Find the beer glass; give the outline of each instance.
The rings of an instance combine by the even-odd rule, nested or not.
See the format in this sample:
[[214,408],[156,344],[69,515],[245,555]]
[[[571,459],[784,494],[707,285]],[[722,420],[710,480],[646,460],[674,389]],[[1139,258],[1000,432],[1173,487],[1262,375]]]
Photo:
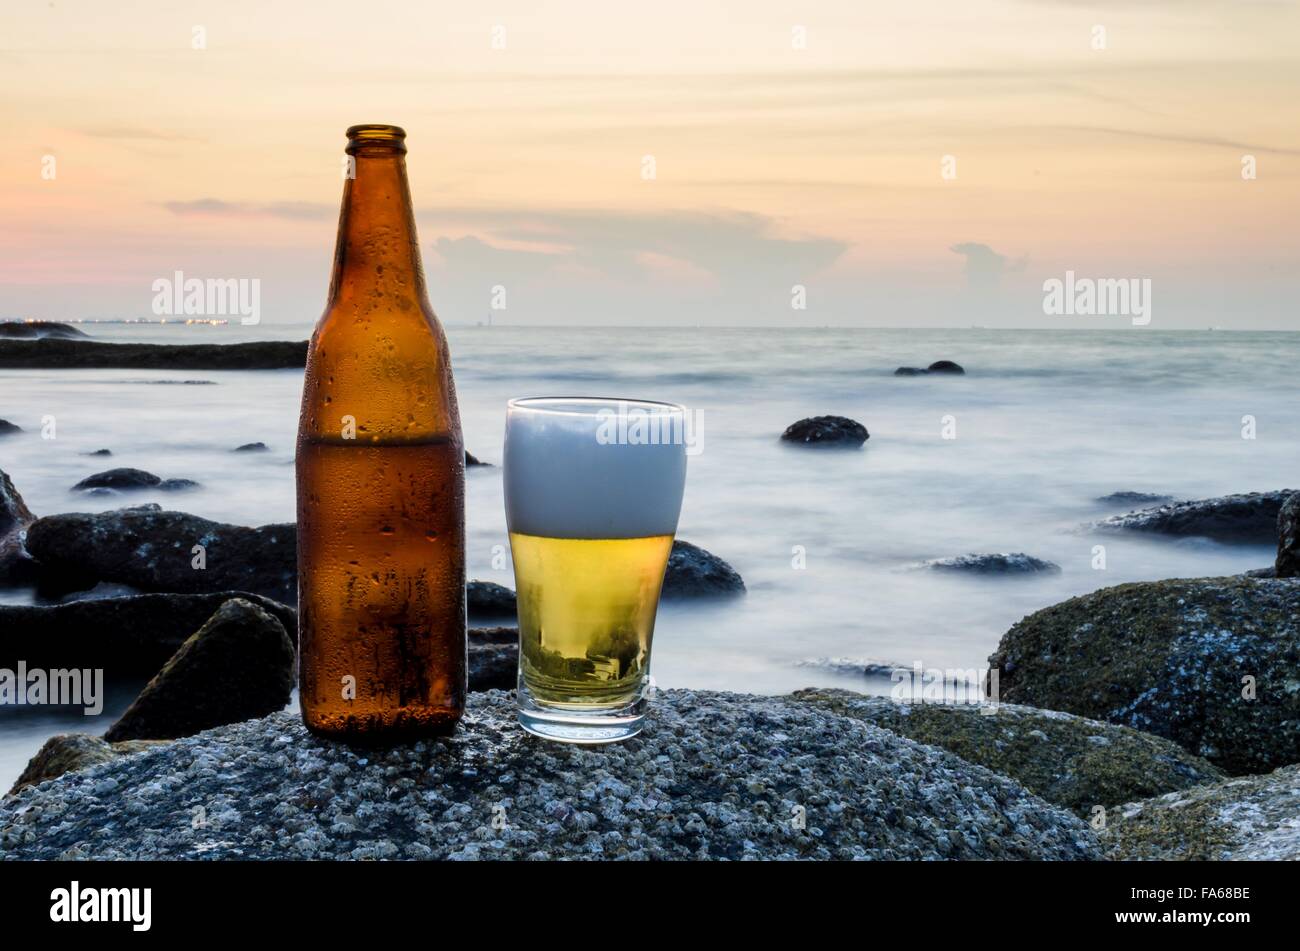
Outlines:
[[503,463],[506,514],[515,572],[520,643],[517,698],[519,722],[527,731],[546,738],[575,743],[600,743],[624,739],[639,733],[643,721],[654,623],[663,579],[681,507],[686,473],[685,410],[680,406],[652,401],[593,398],[537,398],[509,400]]

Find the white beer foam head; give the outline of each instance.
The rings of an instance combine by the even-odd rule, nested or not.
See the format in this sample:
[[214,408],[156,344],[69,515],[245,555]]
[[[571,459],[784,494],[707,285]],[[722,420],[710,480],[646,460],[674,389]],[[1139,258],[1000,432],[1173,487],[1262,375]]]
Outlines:
[[631,538],[673,534],[676,530],[684,489],[686,464],[683,408],[670,404],[631,400],[622,401],[588,398],[544,398],[509,401],[503,461],[506,514],[510,532],[546,537],[602,539]]

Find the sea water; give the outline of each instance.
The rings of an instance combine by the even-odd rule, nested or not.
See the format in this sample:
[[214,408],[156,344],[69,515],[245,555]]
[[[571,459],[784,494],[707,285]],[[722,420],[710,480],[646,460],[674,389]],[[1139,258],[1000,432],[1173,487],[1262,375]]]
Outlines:
[[[853,673],[855,663],[970,669],[982,667],[1006,628],[1030,612],[1075,595],[1129,581],[1230,574],[1271,563],[1272,548],[1150,536],[1097,536],[1078,531],[1080,524],[1127,509],[1095,500],[1122,489],[1193,498],[1300,486],[1300,414],[1295,413],[1300,334],[1166,331],[1130,327],[1113,331],[448,327],[467,449],[492,466],[467,471],[468,577],[513,585],[500,467],[507,398],[529,396],[607,396],[683,403],[697,423],[678,535],[728,560],[746,580],[747,595],[718,603],[668,602],[658,612],[652,670],[658,685],[774,693],[817,684],[888,693],[892,684]],[[0,414],[27,432],[0,440],[0,463],[36,514],[99,510],[151,501],[220,521],[251,525],[294,519],[293,456],[302,371],[0,370]],[[103,732],[132,696],[119,690],[99,717],[0,710],[0,786],[7,787],[45,737],[64,730]],[[96,339],[182,343],[307,338],[310,327],[267,323],[258,326],[82,325]],[[915,568],[923,559],[996,551],[1022,552],[1057,563],[1061,572],[1013,577],[973,576]],[[69,492],[81,478],[118,465],[201,482],[197,490],[97,498]],[[827,413],[863,422],[871,436],[861,450],[836,452],[781,444],[778,437],[790,422]],[[894,377],[896,366],[924,366],[942,358],[964,365],[965,376]],[[0,601],[31,601],[30,591],[0,591]],[[261,441],[269,452],[233,453],[235,446]],[[55,439],[42,439],[42,418],[53,417]],[[104,447],[111,458],[84,455]]]

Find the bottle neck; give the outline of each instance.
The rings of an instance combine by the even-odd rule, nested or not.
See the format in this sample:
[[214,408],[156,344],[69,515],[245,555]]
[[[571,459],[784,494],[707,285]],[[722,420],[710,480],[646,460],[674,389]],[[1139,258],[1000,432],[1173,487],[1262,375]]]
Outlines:
[[361,149],[354,154],[354,175],[345,182],[328,304],[354,303],[370,310],[385,297],[389,306],[375,309],[407,311],[412,305],[417,311],[427,296],[403,153],[388,149]]

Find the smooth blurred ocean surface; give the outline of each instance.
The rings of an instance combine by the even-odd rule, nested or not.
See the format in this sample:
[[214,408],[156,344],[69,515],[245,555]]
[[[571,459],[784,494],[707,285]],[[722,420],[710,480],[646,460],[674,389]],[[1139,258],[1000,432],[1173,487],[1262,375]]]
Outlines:
[[[701,453],[690,457],[679,536],[716,553],[738,569],[750,590],[744,598],[714,604],[672,603],[661,606],[651,667],[659,685],[770,693],[821,683],[886,693],[891,685],[800,663],[825,657],[945,668],[980,668],[1008,626],[1030,612],[1080,593],[1128,581],[1235,573],[1271,563],[1272,548],[1161,538],[1098,537],[1078,532],[1080,524],[1127,508],[1100,504],[1096,497],[1127,489],[1191,498],[1300,486],[1300,415],[1295,412],[1300,333],[1039,330],[530,328],[448,327],[466,444],[481,460],[500,465],[506,399],[523,396],[610,396],[679,402],[698,413]],[[0,415],[27,431],[0,441],[0,463],[36,514],[107,509],[151,500],[217,520],[253,525],[294,519],[294,446],[302,371],[0,370]],[[512,586],[499,466],[467,471],[469,576]],[[93,719],[50,712],[0,710],[0,784],[6,788],[46,736],[68,730],[102,732],[130,699],[128,694]],[[81,324],[94,339],[182,343],[307,338],[309,325],[225,326]],[[1023,552],[1059,563],[1061,574],[1023,577],[967,576],[909,569],[923,559],[995,550]],[[199,482],[199,490],[102,499],[74,496],[68,488],[91,473],[122,465]],[[826,414],[846,415],[865,424],[872,436],[861,451],[816,451],[782,445],[778,435],[798,418]],[[925,366],[942,358],[964,365],[966,376],[893,377],[899,365]],[[234,446],[264,441],[270,452],[232,454]],[[41,418],[55,416],[56,439],[41,439]],[[1106,545],[1106,570],[1091,567],[1096,544]],[[1255,417],[1256,439],[1242,438],[1245,416]],[[27,592],[8,591],[0,601],[29,601]],[[944,439],[945,417],[952,417],[956,439]],[[102,447],[113,451],[108,459],[83,455]]]

